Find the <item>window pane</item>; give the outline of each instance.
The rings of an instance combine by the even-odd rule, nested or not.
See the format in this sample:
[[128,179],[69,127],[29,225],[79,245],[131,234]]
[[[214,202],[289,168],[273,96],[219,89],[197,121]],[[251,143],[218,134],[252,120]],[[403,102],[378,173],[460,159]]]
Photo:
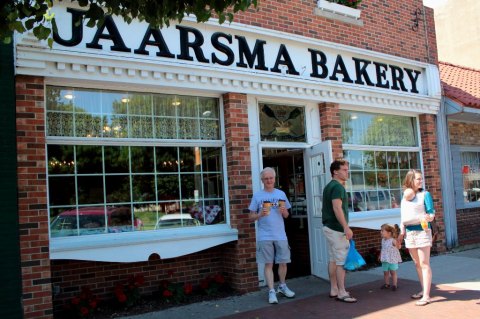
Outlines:
[[182,174],[181,177],[181,193],[182,199],[194,199],[199,197],[203,197],[202,189],[201,176],[200,174]]
[[107,175],[105,177],[106,195],[107,203],[125,203],[131,201],[130,192],[130,175]]
[[160,206],[153,203],[134,204],[134,215],[137,220],[137,224],[136,230],[154,230],[159,216]]
[[223,197],[223,179],[221,174],[204,174],[203,185],[204,193],[204,197],[207,198],[219,198]]
[[172,147],[156,147],[155,151],[156,153],[156,168],[157,172],[177,172],[179,168],[178,167],[178,148]]
[[69,113],[51,112],[47,112],[47,134],[50,136],[74,136],[73,129],[73,114]]
[[75,176],[63,176],[59,177],[53,176],[49,176],[48,183],[49,190],[50,194],[49,199],[49,204],[53,206],[64,205],[76,205],[75,180]]
[[201,170],[201,151],[199,147],[185,147],[179,148],[180,162],[180,172],[196,172]]
[[259,104],[260,114],[260,123],[261,139],[264,141],[278,141],[301,142],[306,142],[305,127],[305,121],[304,108],[295,106],[266,104],[261,103]]
[[158,195],[158,200],[171,200],[176,199],[174,200],[180,199],[179,186],[179,182],[178,175],[177,174],[173,175],[157,175],[157,179],[158,189],[157,191]]
[[129,147],[125,146],[104,146],[105,158],[105,173],[127,173],[130,171],[129,166]]
[[462,171],[464,194],[463,192],[464,202],[475,202],[480,201],[480,153],[476,152],[461,152],[462,164]]
[[77,176],[78,198],[78,202],[80,205],[85,204],[104,204],[104,197],[103,176]]
[[411,117],[391,115],[367,113],[342,110],[341,113],[342,133],[343,143],[348,144],[388,146],[418,146],[418,142],[416,136],[416,126],[415,118]]
[[152,173],[155,171],[155,167],[154,147],[130,147],[131,159],[132,173]]
[[155,195],[155,175],[151,174],[147,175],[132,175],[132,182],[133,202],[141,202],[154,201],[156,196]]
[[101,174],[103,171],[102,162],[103,164],[102,151],[102,146],[81,146],[76,146],[76,156],[77,170],[78,174],[92,174],[97,173]]
[[50,175],[59,174],[73,174],[75,171],[74,150],[74,146],[66,145],[47,145],[48,163],[48,172]]

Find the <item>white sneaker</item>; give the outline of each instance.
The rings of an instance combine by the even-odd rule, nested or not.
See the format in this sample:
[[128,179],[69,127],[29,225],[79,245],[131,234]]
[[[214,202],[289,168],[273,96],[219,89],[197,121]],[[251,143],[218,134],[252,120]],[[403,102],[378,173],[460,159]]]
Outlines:
[[269,303],[272,304],[278,304],[278,301],[275,290],[270,290],[269,293]]
[[295,292],[291,291],[286,285],[282,287],[280,285],[277,290],[277,293],[280,293],[284,295],[285,297],[292,298],[295,296]]

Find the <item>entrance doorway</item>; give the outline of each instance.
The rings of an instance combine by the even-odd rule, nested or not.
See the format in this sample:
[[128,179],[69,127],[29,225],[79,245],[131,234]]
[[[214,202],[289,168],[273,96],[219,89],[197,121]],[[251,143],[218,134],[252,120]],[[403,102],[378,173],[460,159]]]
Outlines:
[[263,163],[263,167],[271,167],[276,170],[277,178],[277,183],[276,188],[280,189],[285,192],[289,201],[292,205],[289,218],[285,219],[285,227],[291,251],[291,263],[288,267],[288,273],[287,278],[290,278],[311,275],[311,268],[309,242],[309,235],[305,178],[304,157],[304,149],[288,149],[264,148],[262,152]]

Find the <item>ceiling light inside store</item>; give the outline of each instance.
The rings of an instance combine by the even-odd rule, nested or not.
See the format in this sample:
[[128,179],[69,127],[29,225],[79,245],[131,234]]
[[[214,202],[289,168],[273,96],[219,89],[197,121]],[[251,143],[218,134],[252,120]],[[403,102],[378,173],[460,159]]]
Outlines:
[[66,93],[64,96],[64,98],[68,100],[72,100],[74,97],[75,96],[71,93]]
[[122,98],[121,101],[122,103],[126,103],[130,102],[130,99],[126,97]]
[[209,110],[205,111],[201,114],[205,117],[209,117],[210,116],[212,112]]
[[175,101],[171,103],[173,104],[171,105],[175,106],[179,106],[181,103],[179,101]]

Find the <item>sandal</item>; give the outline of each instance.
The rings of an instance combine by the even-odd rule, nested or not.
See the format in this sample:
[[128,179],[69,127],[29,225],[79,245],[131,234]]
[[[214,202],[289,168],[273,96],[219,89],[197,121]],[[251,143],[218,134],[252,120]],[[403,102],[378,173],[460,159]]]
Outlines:
[[424,306],[429,304],[430,302],[430,300],[420,300],[416,301],[415,305],[418,306]]
[[380,289],[390,289],[390,285],[389,284],[385,284],[381,286]]
[[412,295],[411,296],[412,299],[421,299],[423,296],[423,292],[418,292],[420,293],[416,293]]
[[357,301],[357,299],[348,295],[341,297],[337,297],[336,299],[337,301],[341,301],[347,303],[356,303]]

